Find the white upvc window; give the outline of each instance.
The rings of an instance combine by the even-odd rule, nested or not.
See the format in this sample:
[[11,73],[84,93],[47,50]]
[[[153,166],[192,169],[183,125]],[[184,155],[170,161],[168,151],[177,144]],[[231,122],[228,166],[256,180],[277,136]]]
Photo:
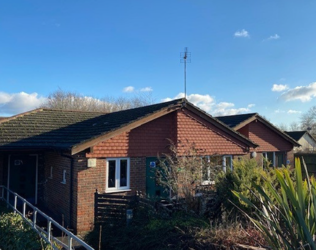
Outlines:
[[280,151],[281,152],[263,152],[262,154],[263,158],[262,161],[262,166],[265,166],[265,163],[264,158],[266,160],[270,162],[269,168],[270,167],[282,167],[282,165],[285,165],[286,154],[284,152]]
[[115,192],[122,191],[126,190],[126,191],[130,189],[130,159],[128,158],[108,158],[106,161],[106,186],[105,191],[108,192]]
[[233,166],[232,155],[224,155],[222,158],[223,171],[225,171],[226,173],[227,168],[231,168],[229,169],[233,170]]

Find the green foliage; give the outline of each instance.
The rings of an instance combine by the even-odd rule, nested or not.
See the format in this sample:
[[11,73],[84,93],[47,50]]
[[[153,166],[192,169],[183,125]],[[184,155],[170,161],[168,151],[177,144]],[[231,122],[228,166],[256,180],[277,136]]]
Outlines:
[[5,213],[0,215],[0,249],[10,250],[39,249],[49,249],[43,242],[39,237],[35,231],[24,221],[23,221],[22,217],[16,214],[12,213]]
[[[243,210],[248,212],[248,213],[252,211],[252,207],[246,203],[242,201],[239,202],[238,198],[230,191],[232,190],[241,194],[255,204],[259,204],[256,197],[258,192],[254,192],[253,186],[256,185],[266,187],[268,183],[276,184],[276,177],[275,173],[272,168],[267,168],[263,169],[263,167],[258,165],[257,161],[254,159],[242,159],[240,160],[235,160],[233,163],[234,168],[233,171],[227,168],[227,172],[222,172],[218,174],[216,182],[216,188],[218,195],[222,202],[224,212],[225,211],[233,217],[240,215],[240,211],[232,204],[238,204]],[[284,167],[279,169],[280,171],[287,168]],[[273,196],[271,201],[274,201]],[[271,197],[269,193],[267,194]]]
[[240,192],[233,191],[234,195],[249,206],[255,211],[251,217],[245,210],[244,213],[265,237],[273,249],[316,249],[316,246],[313,238],[316,232],[316,181],[314,177],[309,178],[306,166],[303,160],[304,169],[307,179],[303,180],[300,160],[297,158],[295,161],[295,177],[294,182],[290,176],[290,172],[286,170],[281,171],[277,169],[275,171],[277,182],[280,187],[280,193],[270,182],[266,181],[266,187],[254,183],[253,186],[258,193],[260,205],[257,205]]
[[[117,220],[115,224],[105,223],[102,226],[101,249],[113,250],[142,249],[146,250],[149,249],[153,250],[168,249],[190,250],[219,249],[229,249],[229,247],[234,246],[232,249],[238,249],[235,244],[239,243],[255,245],[256,242],[265,242],[258,231],[254,228],[242,227],[239,223],[215,226],[211,226],[209,222],[197,216],[183,212],[175,214],[168,218],[162,217],[145,209],[140,211],[135,211],[135,216],[131,224],[127,227],[124,221],[120,223]],[[95,230],[88,235],[85,240],[96,249],[98,249],[99,239],[100,225],[96,225]]]

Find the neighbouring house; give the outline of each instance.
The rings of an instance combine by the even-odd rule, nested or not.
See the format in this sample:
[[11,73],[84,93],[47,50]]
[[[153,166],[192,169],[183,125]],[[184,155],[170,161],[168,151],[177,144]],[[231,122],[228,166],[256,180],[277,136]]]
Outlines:
[[[66,227],[73,228],[76,233],[83,233],[92,229],[94,221],[94,193],[96,189],[105,193],[135,194],[139,190],[148,196],[163,196],[154,178],[148,178],[158,156],[169,152],[170,141],[174,142],[180,151],[184,155],[191,143],[204,150],[203,155],[222,157],[224,167],[231,167],[232,158],[246,155],[253,151],[257,144],[219,121],[184,99],[179,99],[173,101],[127,110],[105,114],[96,112],[88,112],[45,109],[38,109],[11,117],[0,121],[0,185],[4,185],[38,206],[48,208],[55,220],[59,221],[63,218]],[[292,143],[285,141],[286,150],[291,150]]]
[[284,132],[298,142],[301,146],[297,147],[294,147],[294,152],[316,152],[316,141],[314,137],[307,131],[286,131]]
[[260,165],[265,163],[264,159],[266,159],[270,162],[272,166],[279,167],[283,165],[294,165],[294,154],[293,147],[299,147],[300,145],[297,141],[276,127],[260,115],[256,113],[248,113],[250,114],[245,114],[226,116],[215,117],[236,131],[242,134],[260,146],[250,149],[249,156],[256,159]]

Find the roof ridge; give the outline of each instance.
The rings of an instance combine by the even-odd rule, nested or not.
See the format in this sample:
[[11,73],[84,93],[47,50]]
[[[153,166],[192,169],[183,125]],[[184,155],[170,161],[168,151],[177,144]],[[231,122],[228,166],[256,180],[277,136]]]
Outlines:
[[231,117],[235,116],[250,115],[254,115],[252,116],[257,115],[259,114],[256,112],[252,112],[254,113],[247,113],[241,114],[229,115],[215,116],[218,117]]

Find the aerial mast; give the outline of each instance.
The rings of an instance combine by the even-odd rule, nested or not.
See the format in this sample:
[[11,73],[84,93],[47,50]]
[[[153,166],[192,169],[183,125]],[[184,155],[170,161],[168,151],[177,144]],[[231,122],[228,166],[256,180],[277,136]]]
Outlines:
[[186,64],[191,62],[191,52],[188,52],[188,50],[186,46],[184,52],[181,52],[180,55],[180,62],[183,63],[184,63],[184,95],[185,95],[184,97],[186,98]]

